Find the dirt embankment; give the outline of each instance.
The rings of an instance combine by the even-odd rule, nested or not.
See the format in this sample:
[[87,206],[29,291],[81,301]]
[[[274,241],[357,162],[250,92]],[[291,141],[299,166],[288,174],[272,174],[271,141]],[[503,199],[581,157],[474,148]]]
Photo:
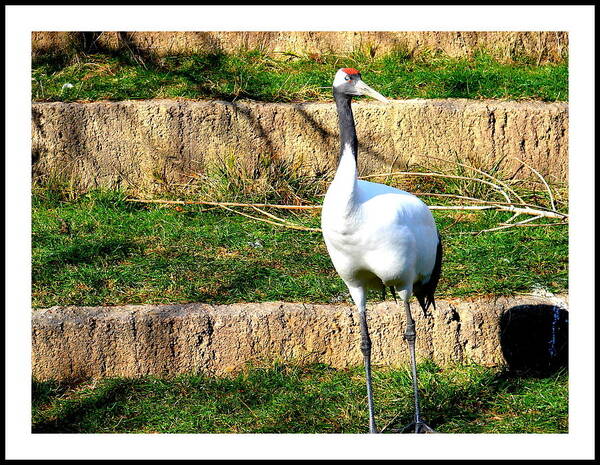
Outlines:
[[[73,186],[84,189],[101,186],[139,191],[157,190],[166,183],[189,182],[189,175],[207,170],[216,161],[234,158],[242,160],[251,167],[265,158],[287,160],[305,174],[318,175],[335,169],[339,150],[337,119],[333,103],[290,104],[201,101],[150,100],[140,101],[82,103],[33,103],[32,108],[32,149],[34,178],[57,177],[68,180]],[[459,160],[476,167],[488,168],[503,158],[502,168],[509,174],[523,168],[513,157],[520,158],[553,182],[566,182],[568,177],[568,104],[553,103],[450,99],[393,101],[390,105],[361,101],[354,105],[360,151],[359,168],[361,174],[385,173],[391,170],[410,169],[416,165],[430,168],[448,166],[447,160]],[[518,176],[533,176],[527,168],[518,171]]]
[[[56,307],[32,312],[32,375],[38,380],[101,377],[137,377],[147,375],[168,376],[182,373],[201,372],[214,375],[224,375],[237,371],[249,362],[258,363],[276,360],[297,363],[324,363],[336,367],[358,366],[362,363],[358,314],[353,307],[346,305],[320,305],[271,302],[258,304],[211,305],[197,304],[153,306],[149,305],[117,307]],[[497,366],[508,365],[514,368],[544,368],[543,364],[566,363],[567,325],[566,296],[547,298],[522,296],[515,298],[442,299],[426,318],[418,308],[412,308],[418,331],[417,345],[418,357],[439,363],[468,362]],[[377,365],[399,366],[408,363],[408,352],[403,337],[405,321],[402,308],[390,302],[370,306],[368,315],[373,349],[373,362]]]
[[415,55],[428,51],[441,52],[454,57],[470,56],[479,49],[484,49],[498,59],[505,60],[526,57],[538,63],[559,62],[565,59],[568,53],[568,33],[556,31],[394,31],[359,32],[345,31],[304,31],[290,32],[268,31],[220,31],[172,32],[168,31],[154,32],[61,32],[32,32],[32,49],[34,57],[46,53],[69,55],[78,51],[132,51],[140,57],[150,59],[154,56],[223,52],[228,53],[244,50],[257,49],[269,53],[289,53],[318,56],[325,53],[341,54],[360,50],[374,57],[393,50],[401,49]]

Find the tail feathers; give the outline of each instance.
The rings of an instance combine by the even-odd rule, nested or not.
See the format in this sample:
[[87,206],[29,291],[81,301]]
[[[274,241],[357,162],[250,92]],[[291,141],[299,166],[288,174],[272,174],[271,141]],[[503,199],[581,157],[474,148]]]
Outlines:
[[433,305],[433,308],[436,309],[435,300],[434,296],[432,295],[422,296],[424,295],[416,295],[416,297],[422,309],[425,314],[431,305]]
[[442,245],[441,238],[438,231],[438,245],[436,255],[435,263],[429,280],[425,284],[417,283],[416,282],[413,288],[413,292],[425,314],[431,305],[436,309],[434,295],[441,273],[442,251]]

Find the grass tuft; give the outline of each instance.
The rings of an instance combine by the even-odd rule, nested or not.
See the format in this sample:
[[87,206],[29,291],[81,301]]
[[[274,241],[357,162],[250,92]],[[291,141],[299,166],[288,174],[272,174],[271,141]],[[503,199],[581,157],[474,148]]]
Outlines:
[[173,189],[173,194],[189,198],[215,201],[271,203],[290,204],[301,204],[311,200],[316,200],[317,196],[325,191],[328,176],[324,174],[316,177],[304,174],[300,162],[265,154],[243,157],[238,154],[231,153],[214,162],[202,173],[195,174],[195,182],[191,182],[186,185],[184,190]]

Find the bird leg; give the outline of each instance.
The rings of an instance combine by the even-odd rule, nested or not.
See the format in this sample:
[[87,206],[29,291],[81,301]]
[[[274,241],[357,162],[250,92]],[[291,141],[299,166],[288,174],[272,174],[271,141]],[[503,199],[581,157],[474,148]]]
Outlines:
[[420,414],[417,371],[416,364],[415,347],[416,335],[415,324],[411,314],[408,298],[404,302],[406,317],[406,328],[404,337],[409,346],[409,349],[411,361],[412,379],[415,409],[414,420],[410,425],[403,429],[403,432],[410,432],[414,427],[414,433],[433,433],[435,431],[422,421]]
[[371,344],[366,317],[366,309],[363,305],[361,309],[359,306],[361,341],[361,350],[363,354],[365,367],[369,415],[369,433],[378,433],[376,426],[374,416],[374,407],[371,376],[371,365],[370,361],[371,351]]

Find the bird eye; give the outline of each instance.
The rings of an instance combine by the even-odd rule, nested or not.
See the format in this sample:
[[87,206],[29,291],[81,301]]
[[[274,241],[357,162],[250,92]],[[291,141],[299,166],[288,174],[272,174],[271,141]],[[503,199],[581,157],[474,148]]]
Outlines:
[[345,79],[347,81],[351,80],[350,76],[347,76],[346,74]]

